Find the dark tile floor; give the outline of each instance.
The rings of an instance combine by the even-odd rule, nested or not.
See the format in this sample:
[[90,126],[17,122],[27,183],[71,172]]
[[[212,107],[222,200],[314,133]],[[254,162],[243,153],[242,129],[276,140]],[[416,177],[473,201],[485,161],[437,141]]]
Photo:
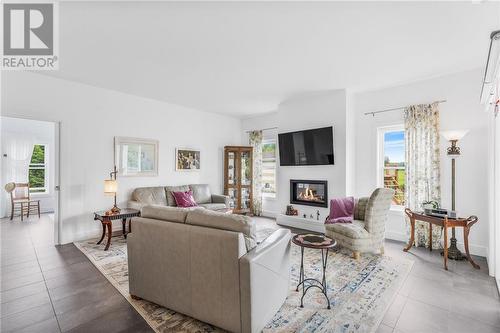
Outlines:
[[386,252],[388,256],[412,259],[414,263],[410,273],[386,314],[377,332],[409,333],[414,332],[424,333],[431,332],[476,333],[500,332],[500,299],[494,278],[489,276],[486,259],[482,257],[474,257],[475,261],[481,266],[481,270],[476,270],[466,261],[449,261],[449,271],[443,270],[443,259],[438,251],[430,251],[420,248],[412,248],[409,253],[402,252],[403,244],[395,241],[386,241]]
[[[129,304],[73,244],[56,247],[52,245],[53,229],[51,215],[43,215],[41,219],[35,218],[23,222],[0,219],[1,247],[1,307],[0,312],[1,332],[152,332],[150,328]],[[493,278],[488,276],[485,258],[476,258],[481,270],[475,270],[466,262],[451,262],[449,271],[442,270],[442,258],[436,250],[431,253],[423,249],[412,249],[410,253],[402,252],[403,243],[386,241],[386,255],[414,260],[413,268],[386,314],[377,332],[411,333],[444,332],[463,333],[482,332],[500,332],[500,301]],[[273,220],[257,219],[257,223],[274,224]]]
[[1,247],[0,332],[108,332],[152,332],[151,328],[123,297],[73,244],[55,247],[53,243],[53,226],[52,215],[43,214],[41,219],[33,218],[24,221],[4,219],[0,220]]

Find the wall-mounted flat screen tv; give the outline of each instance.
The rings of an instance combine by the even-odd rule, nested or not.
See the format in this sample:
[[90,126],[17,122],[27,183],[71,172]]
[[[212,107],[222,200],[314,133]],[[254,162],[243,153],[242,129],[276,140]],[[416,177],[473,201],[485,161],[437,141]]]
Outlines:
[[333,126],[328,127],[278,134],[279,147],[280,165],[284,166],[327,165],[334,165],[333,134]]

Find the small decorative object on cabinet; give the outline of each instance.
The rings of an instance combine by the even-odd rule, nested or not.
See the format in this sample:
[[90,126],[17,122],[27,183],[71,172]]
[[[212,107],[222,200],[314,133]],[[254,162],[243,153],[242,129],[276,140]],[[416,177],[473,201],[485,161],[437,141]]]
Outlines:
[[230,196],[230,207],[235,214],[248,214],[252,212],[253,190],[253,147],[247,146],[226,146],[224,149],[224,194]]

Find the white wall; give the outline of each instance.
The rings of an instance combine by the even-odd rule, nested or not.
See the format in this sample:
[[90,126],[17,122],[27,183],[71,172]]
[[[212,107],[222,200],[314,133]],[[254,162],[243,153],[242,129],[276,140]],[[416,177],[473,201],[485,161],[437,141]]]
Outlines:
[[[456,187],[456,207],[460,215],[477,215],[480,221],[473,226],[469,239],[471,253],[487,256],[488,240],[488,196],[487,176],[488,172],[487,133],[487,115],[479,103],[479,97],[483,72],[479,69],[404,85],[355,94],[353,102],[356,115],[356,191],[357,196],[367,196],[377,185],[377,127],[403,123],[403,111],[381,113],[373,117],[362,113],[394,107],[430,102],[446,99],[446,103],[440,104],[440,122],[441,130],[470,129],[469,134],[458,143],[462,150],[462,156],[457,160]],[[441,176],[442,206],[451,208],[451,162],[446,155],[446,148],[449,144],[441,136]],[[401,212],[392,212],[387,227],[387,237],[407,241],[406,226]],[[463,243],[462,231],[457,228],[457,237],[459,244]]]
[[[242,126],[244,130],[259,129],[273,127],[278,127],[278,133],[329,126],[334,126],[334,143],[335,165],[331,166],[308,166],[286,167],[277,166],[277,197],[273,200],[265,199],[263,203],[263,209],[267,216],[273,216],[284,213],[289,202],[289,179],[316,179],[328,181],[329,197],[341,197],[346,195],[347,182],[346,177],[346,94],[344,90],[334,90],[307,94],[294,97],[282,102],[276,112],[242,120]],[[312,214],[315,218],[318,208],[321,213],[321,222],[328,214],[328,209],[299,205],[293,205],[299,210],[299,214]],[[245,132],[242,139],[247,141]]]
[[[279,167],[278,180],[278,212],[283,214],[286,209],[286,205],[290,203],[289,193],[290,187],[289,179],[310,179],[327,180],[329,198],[346,196],[346,95],[345,90],[335,90],[302,95],[290,99],[280,104],[278,110],[278,129],[280,133],[285,132],[330,126],[334,127],[334,165],[314,166]],[[299,205],[295,205],[300,215],[304,214],[316,216],[316,211],[319,209],[321,215],[320,220],[324,220],[328,214],[328,208],[321,208]]]
[[[6,116],[56,121],[61,121],[61,182],[61,196],[62,244],[99,234],[101,226],[91,218],[94,210],[107,209],[112,205],[112,199],[103,195],[103,180],[107,178],[113,166],[113,136],[124,136],[155,139],[159,140],[159,177],[119,177],[118,206],[125,206],[132,190],[137,187],[173,184],[200,183],[209,183],[214,192],[223,193],[223,146],[241,144],[241,123],[239,119],[200,111],[171,104],[148,99],[28,72],[3,72],[2,77],[2,114]],[[175,172],[174,163],[174,151],[176,146],[200,148],[202,153],[201,160],[202,168],[200,172]]]
[[[51,122],[39,121],[5,117],[1,117],[1,131],[2,143],[9,135],[25,135],[33,139],[36,144],[47,144],[47,149],[46,153],[48,157],[47,166],[48,178],[48,182],[47,186],[48,190],[48,194],[31,194],[32,199],[40,200],[40,207],[42,212],[53,212],[55,205],[54,196],[55,158],[55,124]],[[10,212],[10,208],[2,205],[2,213],[0,216],[7,216]],[[2,178],[2,183],[6,183],[13,180]],[[6,192],[2,190],[2,199]],[[6,200],[2,200],[2,204],[5,204]],[[8,202],[10,202],[10,198],[9,196]]]

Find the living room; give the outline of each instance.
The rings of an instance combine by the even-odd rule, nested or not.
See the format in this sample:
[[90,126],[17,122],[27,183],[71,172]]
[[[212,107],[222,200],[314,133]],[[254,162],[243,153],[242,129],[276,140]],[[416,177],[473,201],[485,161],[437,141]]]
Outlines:
[[[1,92],[2,162],[1,248],[2,252],[1,331],[51,332],[204,331],[279,332],[497,332],[500,328],[500,230],[497,226],[500,184],[497,108],[500,58],[500,3],[496,2],[160,2],[45,2],[52,5],[55,68],[12,68],[3,60]],[[26,10],[5,3],[4,13]],[[2,53],[4,60],[25,55]],[[45,15],[44,6],[32,9]],[[43,41],[47,35],[31,32]]]

